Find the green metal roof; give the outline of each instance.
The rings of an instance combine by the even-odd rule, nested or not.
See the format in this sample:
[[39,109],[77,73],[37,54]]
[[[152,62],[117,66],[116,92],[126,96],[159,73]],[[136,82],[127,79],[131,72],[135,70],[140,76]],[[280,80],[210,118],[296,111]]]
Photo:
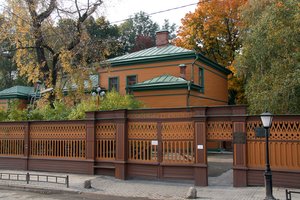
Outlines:
[[0,99],[6,99],[17,98],[26,99],[34,92],[34,88],[33,87],[23,86],[15,86],[4,90],[0,92]]
[[146,49],[132,53],[117,57],[110,59],[109,59],[104,63],[100,64],[102,65],[109,64],[113,67],[116,66],[121,66],[137,64],[142,64],[146,63],[166,61],[184,59],[190,59],[188,58],[196,59],[205,64],[227,75],[231,73],[231,71],[222,66],[215,62],[207,58],[203,55],[201,53],[197,53],[194,51],[179,47],[170,44],[165,46],[159,47],[154,47]]
[[[91,74],[90,76],[89,74],[89,79],[91,80],[84,80],[84,88],[87,89],[89,88],[91,82],[91,87],[94,88],[99,86],[99,74]],[[71,86],[72,91],[73,90],[76,90],[78,87],[74,82]],[[63,91],[66,92],[67,92],[69,88],[66,86],[64,86]]]
[[143,62],[148,62],[148,61],[152,62],[156,60],[163,60],[175,57],[180,58],[184,58],[195,57],[195,52],[191,50],[186,49],[172,45],[165,45],[167,46],[157,47],[153,47],[139,51],[121,56],[117,57],[107,60],[107,62],[111,64],[113,66],[125,65],[139,63]]
[[175,77],[170,75],[161,75],[161,76],[153,78],[154,79],[147,80],[143,82],[128,86],[128,89],[130,89],[134,91],[155,90],[160,89],[171,89],[186,88],[190,87],[192,89],[199,90],[202,88],[201,87],[190,82],[184,79],[179,77]]

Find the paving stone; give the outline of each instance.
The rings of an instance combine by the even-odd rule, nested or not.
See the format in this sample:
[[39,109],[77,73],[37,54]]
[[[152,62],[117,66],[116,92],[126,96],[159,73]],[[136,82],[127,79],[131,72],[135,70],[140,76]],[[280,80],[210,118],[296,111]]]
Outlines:
[[[5,185],[35,188],[41,188],[51,190],[76,191],[77,192],[88,192],[98,194],[103,194],[127,197],[144,197],[152,199],[177,200],[185,199],[186,194],[190,187],[194,187],[192,183],[181,182],[179,181],[174,182],[141,180],[119,180],[112,177],[95,175],[95,176],[88,175],[70,174],[39,172],[28,172],[33,173],[64,176],[69,174],[70,184],[70,188],[68,188],[64,185],[59,184],[41,183],[33,182],[27,185],[25,181],[20,182],[0,180],[0,185]],[[221,183],[225,183],[230,175],[226,175],[219,177],[219,180],[214,179],[214,184],[207,187],[195,187],[198,194],[198,198],[202,200],[260,200],[265,198],[265,187],[249,187],[235,188],[229,184],[217,184],[217,180]],[[275,188],[273,190],[274,197],[278,199],[285,199],[285,188]],[[90,179],[93,188],[89,189],[84,189],[84,182]],[[1,172],[20,173],[27,173],[23,171],[1,170]]]

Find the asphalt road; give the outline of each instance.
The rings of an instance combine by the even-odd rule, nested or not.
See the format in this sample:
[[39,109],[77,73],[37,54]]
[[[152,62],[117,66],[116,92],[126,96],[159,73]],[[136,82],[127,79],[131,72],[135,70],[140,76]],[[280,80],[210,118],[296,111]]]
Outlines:
[[79,194],[77,193],[55,192],[35,191],[22,189],[12,188],[2,189],[4,188],[0,189],[0,199],[7,200],[148,200],[148,198],[144,198],[124,197],[120,197],[109,195],[94,194],[88,193],[83,193]]
[[233,164],[233,156],[230,152],[230,154],[212,153],[210,153],[206,156],[208,156],[208,176],[211,177],[217,177],[221,175],[232,168]]

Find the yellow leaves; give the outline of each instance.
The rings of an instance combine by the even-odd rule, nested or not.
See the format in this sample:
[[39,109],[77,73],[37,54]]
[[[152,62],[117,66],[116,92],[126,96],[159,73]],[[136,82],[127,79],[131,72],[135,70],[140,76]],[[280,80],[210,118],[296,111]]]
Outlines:
[[71,61],[74,55],[73,54],[71,51],[63,50],[65,51],[62,51],[59,57],[61,62],[61,64],[63,68],[64,72],[68,73],[72,73],[73,71],[72,64],[71,66]]

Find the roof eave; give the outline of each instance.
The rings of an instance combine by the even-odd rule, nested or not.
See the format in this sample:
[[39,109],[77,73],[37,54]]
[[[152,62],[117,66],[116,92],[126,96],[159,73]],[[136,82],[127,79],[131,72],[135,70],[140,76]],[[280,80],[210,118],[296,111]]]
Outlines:
[[118,66],[122,66],[136,64],[147,63],[163,61],[174,60],[174,59],[178,60],[182,59],[195,58],[196,56],[194,52],[183,52],[185,53],[181,53],[169,55],[164,55],[152,57],[148,57],[137,59],[138,58],[133,59],[112,61],[108,61],[109,65],[113,67]]
[[200,53],[197,54],[197,59],[207,65],[227,75],[231,74],[232,72],[223,66],[207,58],[203,55]]
[[[139,91],[156,90],[161,90],[178,89],[188,89],[188,83],[176,83],[178,84],[171,83],[173,84],[166,84],[146,85],[135,85],[127,87],[129,89],[133,91]],[[201,86],[193,84],[191,84],[190,87],[193,90],[199,90],[199,92],[202,88]]]
[[20,99],[27,99],[31,96],[29,95],[15,94],[3,94],[5,95],[0,95],[0,99],[17,99],[15,98]]

